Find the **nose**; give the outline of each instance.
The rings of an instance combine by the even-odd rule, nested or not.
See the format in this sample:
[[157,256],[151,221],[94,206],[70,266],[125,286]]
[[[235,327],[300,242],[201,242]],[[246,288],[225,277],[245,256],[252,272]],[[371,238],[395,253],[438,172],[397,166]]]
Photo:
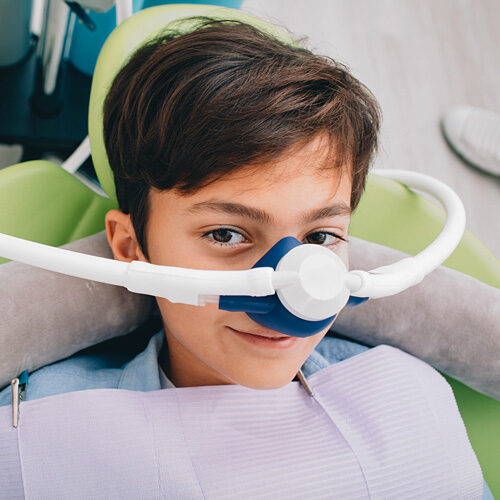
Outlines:
[[[219,296],[219,309],[231,311],[244,311],[254,321],[263,327],[289,335],[300,337],[307,337],[318,333],[329,327],[336,316],[330,311],[330,316],[320,320],[308,320],[289,310],[280,299],[277,292],[273,295],[256,297],[252,296]],[[253,267],[271,267],[275,270],[283,257],[289,253],[292,249],[306,247],[313,247],[317,250],[322,247],[316,245],[305,245],[293,237],[285,237],[272,247]],[[306,266],[312,266],[319,273],[318,264],[310,263]],[[322,252],[334,253],[323,247]],[[293,308],[297,299],[292,298]],[[315,285],[309,285],[313,290]],[[316,290],[315,294],[322,293]],[[292,260],[296,259],[295,255]]]

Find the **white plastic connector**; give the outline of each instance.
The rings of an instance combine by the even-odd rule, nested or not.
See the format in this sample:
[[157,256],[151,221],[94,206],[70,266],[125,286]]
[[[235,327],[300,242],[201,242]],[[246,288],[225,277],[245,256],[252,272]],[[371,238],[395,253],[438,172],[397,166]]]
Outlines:
[[353,270],[349,272],[350,275],[358,277],[361,283],[359,287],[355,290],[351,291],[351,295],[358,297],[362,297],[379,298],[394,295],[404,290],[421,282],[425,276],[418,267],[418,262],[411,258],[406,258],[391,265],[380,267],[370,271]]
[[326,248],[318,245],[304,244],[294,248],[281,259],[277,267],[278,272],[298,273],[299,278],[295,283],[277,290],[278,297],[284,306],[293,314],[302,319],[310,321],[317,321],[325,319],[339,312],[345,305],[349,298],[349,291],[345,284],[345,279],[348,273],[346,268],[339,256]]
[[241,295],[262,296],[274,294],[274,288],[272,284],[272,277],[274,270],[270,267],[257,268],[246,270],[228,271],[202,270],[156,265],[140,261],[131,261],[129,265],[126,284],[127,289],[133,292],[152,295],[165,298],[171,302],[195,305],[203,305],[207,302],[213,302],[213,295]]

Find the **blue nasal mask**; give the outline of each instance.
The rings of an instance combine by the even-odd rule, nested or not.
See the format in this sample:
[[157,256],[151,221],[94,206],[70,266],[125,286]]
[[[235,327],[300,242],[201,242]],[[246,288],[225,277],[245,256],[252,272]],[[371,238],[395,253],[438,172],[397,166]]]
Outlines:
[[[276,292],[272,295],[262,296],[250,296],[246,295],[232,296],[219,296],[219,309],[230,311],[243,311],[253,320],[262,326],[291,336],[306,337],[313,335],[327,328],[335,319],[336,313],[324,319],[314,321],[303,319],[297,316],[284,306]],[[252,268],[271,267],[275,270],[283,257],[294,248],[302,245],[296,238],[287,237],[277,242]],[[367,300],[367,298],[350,297],[345,305],[357,305]]]
[[41,244],[0,233],[0,256],[53,271],[89,280],[125,287],[132,292],[164,298],[172,302],[200,306],[216,302],[221,310],[246,312],[251,319],[265,327],[291,336],[306,337],[313,335],[328,327],[341,309],[347,305],[356,305],[368,299],[393,295],[417,284],[450,256],[462,238],[465,228],[465,213],[463,205],[453,190],[443,183],[429,176],[415,172],[395,170],[380,170],[376,174],[394,179],[433,195],[446,209],[447,216],[444,228],[431,244],[414,257],[407,257],[391,265],[379,267],[370,271],[348,270],[338,255],[320,245],[302,244],[293,237],[285,237],[273,246],[251,269],[234,271],[204,270],[158,265],[140,261],[126,262],[84,254]]

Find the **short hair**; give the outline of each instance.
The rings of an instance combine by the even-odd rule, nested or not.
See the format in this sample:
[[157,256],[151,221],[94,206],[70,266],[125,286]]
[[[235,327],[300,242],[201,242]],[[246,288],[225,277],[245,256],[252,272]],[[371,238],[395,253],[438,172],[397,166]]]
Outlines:
[[188,32],[170,29],[138,49],[115,77],[104,104],[104,136],[106,149],[114,180],[120,210],[130,215],[139,246],[149,261],[145,235],[149,211],[148,193],[151,187],[161,190],[177,189],[181,193],[190,194],[242,167],[276,159],[289,148],[306,144],[320,133],[328,133],[329,151],[326,169],[348,164],[352,182],[351,209],[355,209],[364,190],[368,168],[376,150],[380,119],[379,105],[370,91],[348,72],[345,66],[328,57],[317,55],[299,45],[283,42],[251,25],[240,21],[197,18],[196,28]]

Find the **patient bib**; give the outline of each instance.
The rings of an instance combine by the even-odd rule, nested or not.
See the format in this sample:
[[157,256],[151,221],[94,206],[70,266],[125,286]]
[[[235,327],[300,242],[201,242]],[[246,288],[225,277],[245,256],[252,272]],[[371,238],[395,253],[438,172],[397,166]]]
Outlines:
[[275,390],[256,390],[237,385],[178,388],[146,392],[106,389],[73,392],[21,403],[19,427],[12,428],[11,407],[0,407],[0,497],[36,499],[340,499],[481,499],[483,483],[481,470],[470,444],[450,387],[438,373],[420,360],[392,347],[380,346],[316,372],[307,379],[314,393],[313,398],[298,381]]

